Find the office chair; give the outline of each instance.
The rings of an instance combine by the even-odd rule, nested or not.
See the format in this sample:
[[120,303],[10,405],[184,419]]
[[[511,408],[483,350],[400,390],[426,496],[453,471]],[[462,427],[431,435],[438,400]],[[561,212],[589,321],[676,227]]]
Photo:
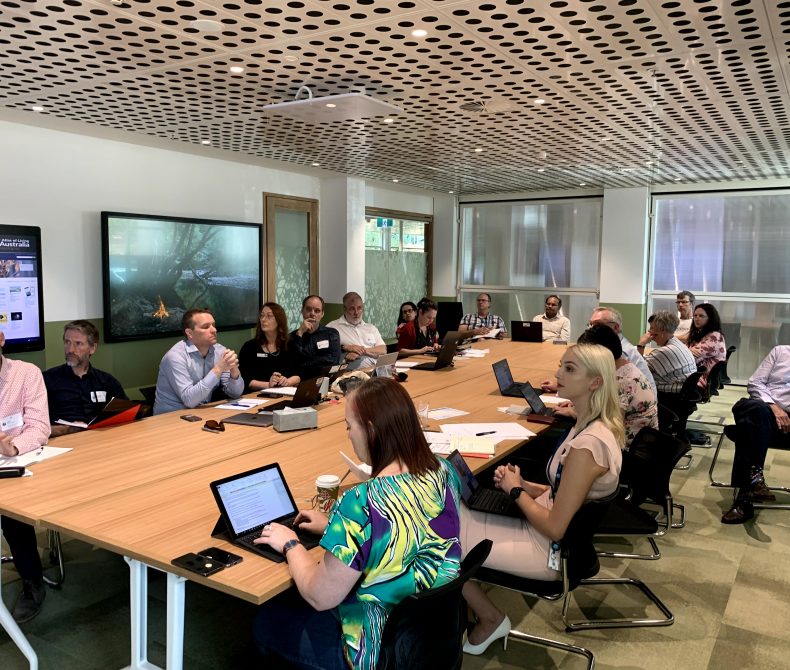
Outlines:
[[661,394],[663,402],[659,403],[659,427],[661,431],[672,434],[684,439],[688,417],[694,410],[701,397],[701,393],[698,387],[699,380],[702,375],[701,371],[696,371],[687,377],[679,392],[675,394],[667,393]]
[[409,596],[395,606],[387,619],[383,633],[376,670],[398,670],[409,667],[413,670],[460,670],[462,663],[463,636],[466,628],[467,614],[462,592],[463,585],[468,579],[472,578],[487,558],[493,544],[491,540],[483,540],[470,551],[461,563],[461,574],[450,583]]
[[[722,389],[726,384],[730,384],[731,380],[728,374],[727,368],[729,360],[733,353],[737,350],[737,346],[728,346],[726,352],[725,364],[723,369],[721,375],[719,383],[719,389]],[[727,342],[726,338],[724,342]]]
[[[475,580],[549,601],[563,601],[562,619],[568,631],[590,628],[610,627],[606,621],[591,620],[571,621],[568,615],[573,591],[588,578],[598,573],[600,566],[592,541],[593,534],[611,501],[607,500],[585,503],[574,515],[561,543],[560,579],[552,581],[547,581],[516,576],[499,570],[483,567],[478,572]],[[594,667],[594,655],[590,650],[579,646],[532,635],[512,629],[507,636],[512,639],[563,650],[584,657],[590,670]]]

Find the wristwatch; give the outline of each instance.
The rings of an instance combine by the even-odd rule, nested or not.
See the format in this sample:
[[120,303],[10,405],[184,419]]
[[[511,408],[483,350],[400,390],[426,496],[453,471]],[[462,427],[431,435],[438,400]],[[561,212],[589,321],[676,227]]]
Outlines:
[[287,559],[287,553],[297,545],[302,545],[301,541],[297,539],[291,539],[283,545],[282,552],[283,557]]
[[520,496],[524,491],[525,490],[521,487],[516,486],[518,487],[514,487],[510,490],[509,495],[514,502],[516,502]]

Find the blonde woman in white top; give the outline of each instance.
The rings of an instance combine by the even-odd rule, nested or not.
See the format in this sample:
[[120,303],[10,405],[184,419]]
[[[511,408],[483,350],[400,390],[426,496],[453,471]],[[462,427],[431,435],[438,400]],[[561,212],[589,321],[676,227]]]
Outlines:
[[[624,443],[624,429],[618,398],[614,361],[610,351],[599,345],[576,345],[568,348],[555,375],[559,392],[574,403],[578,421],[553,456],[547,469],[551,486],[522,480],[518,467],[508,464],[497,468],[494,475],[494,485],[511,495],[524,515],[524,520],[461,509],[461,539],[464,552],[486,537],[495,541],[485,567],[525,577],[546,580],[560,579],[558,569],[549,564],[552,543],[561,541],[572,518],[585,502],[608,497],[616,490],[622,461],[621,450]],[[468,583],[464,588],[464,596],[477,617],[477,624],[470,633],[463,651],[481,655],[494,640],[502,638],[506,641],[511,627],[509,618],[492,603],[476,583]]]

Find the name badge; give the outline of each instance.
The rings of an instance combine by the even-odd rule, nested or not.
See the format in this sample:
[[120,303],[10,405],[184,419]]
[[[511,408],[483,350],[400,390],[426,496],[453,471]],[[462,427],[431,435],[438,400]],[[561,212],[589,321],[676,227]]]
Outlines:
[[323,341],[319,341],[316,343],[317,349],[321,350],[322,349],[328,349],[329,347],[329,341],[327,340],[321,340]]
[[0,429],[3,432],[7,432],[15,428],[21,427],[23,424],[23,416],[21,412],[0,419]]
[[106,391],[93,391],[90,393],[91,401],[95,403],[106,402],[106,398],[107,394]]
[[262,352],[258,352],[257,355],[258,358],[268,358],[268,353]]

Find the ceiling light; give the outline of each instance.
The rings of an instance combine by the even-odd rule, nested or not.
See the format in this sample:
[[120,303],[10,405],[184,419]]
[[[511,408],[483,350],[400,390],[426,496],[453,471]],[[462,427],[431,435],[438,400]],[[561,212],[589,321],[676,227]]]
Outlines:
[[388,117],[384,119],[383,122],[389,124],[394,122],[394,120],[392,117]]
[[450,194],[452,194],[455,192],[451,190],[447,192]]
[[[376,99],[360,92],[339,94],[314,98],[308,86],[301,86],[298,90],[294,100],[286,102],[270,104],[263,107],[264,111],[314,123],[354,120],[391,115],[404,111],[393,105]],[[308,95],[307,99],[299,99],[300,94],[305,91]]]
[[410,32],[413,37],[424,37],[427,35],[427,31],[423,29],[416,29]]
[[283,57],[283,60],[287,62],[296,62],[298,59],[298,57],[293,55],[287,55]]
[[581,187],[588,185],[584,182],[582,182],[578,184],[580,185],[578,186],[583,186]]
[[210,145],[210,140],[207,140],[205,139],[201,141],[202,146],[203,145]]
[[336,108],[337,105],[334,103],[326,103],[326,107],[331,109]]
[[44,107],[42,106],[37,106],[32,106],[31,109],[32,111],[37,112],[42,112],[44,111]]
[[533,103],[539,105],[545,104],[546,100],[541,98],[537,98],[533,100]]
[[398,183],[399,181],[399,179],[393,179],[391,180],[395,183]]
[[475,147],[474,152],[479,153],[483,152],[483,149],[481,148],[476,148]]
[[538,168],[537,171],[543,173],[541,172],[545,172],[545,168]]
[[681,177],[676,177],[675,176],[674,181],[679,181],[683,178]]
[[220,32],[222,29],[222,24],[217,21],[206,19],[199,19],[190,22],[189,26],[196,30],[203,32]]
[[645,164],[646,166],[650,166],[653,165],[653,161],[646,161]]
[[321,164],[317,162],[313,162],[312,165],[314,167],[319,167],[320,165]]
[[229,69],[230,72],[236,74],[240,74],[244,72],[245,68],[241,66],[231,66]]

